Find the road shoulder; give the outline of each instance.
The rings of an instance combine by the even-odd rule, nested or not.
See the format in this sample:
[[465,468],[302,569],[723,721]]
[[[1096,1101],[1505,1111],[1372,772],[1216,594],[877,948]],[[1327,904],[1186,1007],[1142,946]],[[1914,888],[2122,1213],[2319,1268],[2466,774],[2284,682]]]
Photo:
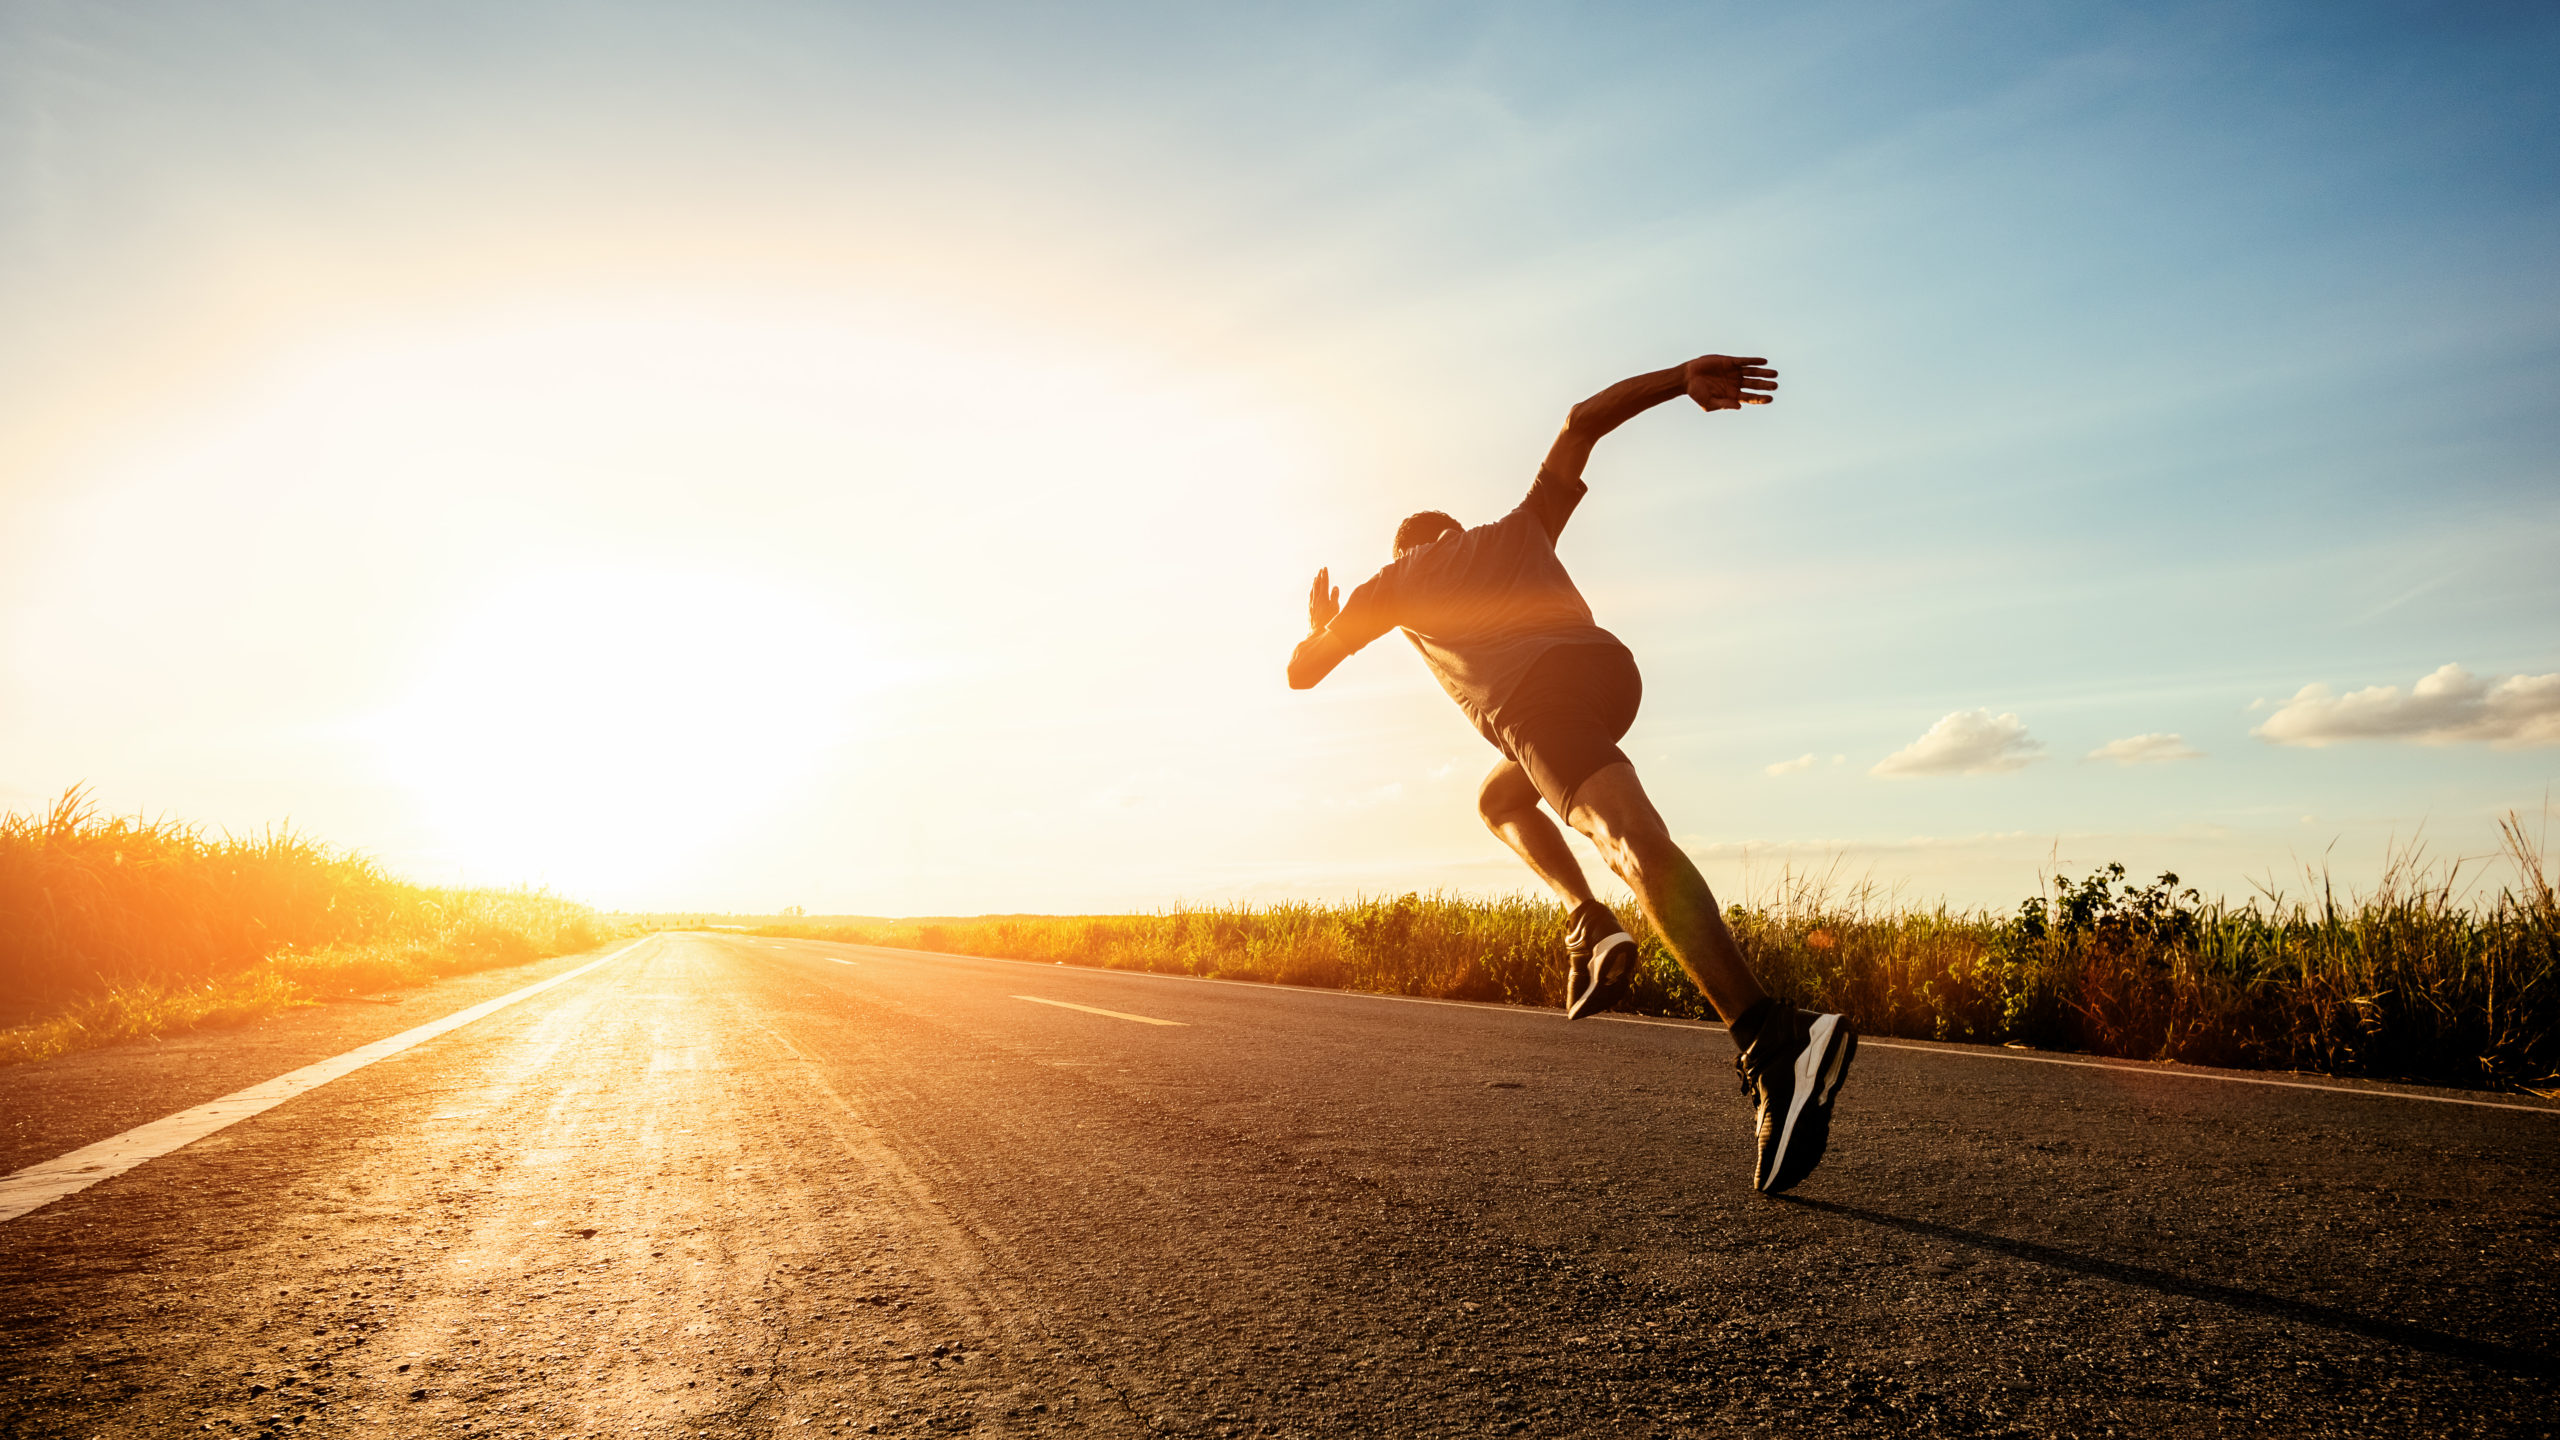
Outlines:
[[6,1174],[436,1019],[598,959],[629,940],[617,939],[587,951],[446,979],[376,997],[289,1010],[238,1027],[192,1031],[160,1040],[132,1042],[0,1069],[0,1174]]

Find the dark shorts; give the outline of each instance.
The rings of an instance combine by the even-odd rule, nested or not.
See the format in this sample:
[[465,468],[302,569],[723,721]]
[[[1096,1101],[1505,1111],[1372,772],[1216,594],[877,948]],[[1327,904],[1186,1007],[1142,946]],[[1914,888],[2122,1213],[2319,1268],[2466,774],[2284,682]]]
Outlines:
[[1641,701],[1641,678],[1631,653],[1619,645],[1575,644],[1559,647],[1538,658],[1496,718],[1496,745],[1525,769],[1539,793],[1560,819],[1567,817],[1574,792],[1595,772],[1628,759],[1617,743],[1632,725]]

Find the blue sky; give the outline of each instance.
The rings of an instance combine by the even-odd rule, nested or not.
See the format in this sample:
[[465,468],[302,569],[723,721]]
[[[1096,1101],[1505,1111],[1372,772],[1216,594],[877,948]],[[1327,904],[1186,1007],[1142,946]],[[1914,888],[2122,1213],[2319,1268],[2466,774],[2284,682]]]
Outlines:
[[1566,405],[1612,380],[1714,348],[1773,356],[1787,388],[1765,412],[1649,415],[1603,445],[1563,555],[1648,678],[1630,754],[1728,897],[1808,866],[1916,898],[2006,905],[2050,866],[2174,869],[2232,895],[2322,860],[2368,884],[2394,840],[2481,855],[2506,809],[2540,815],[2560,764],[2560,485],[2554,18],[2533,6],[1066,7],[254,5],[214,9],[16,4],[0,9],[0,795],[16,808],[83,780],[108,804],[244,828],[285,817],[425,878],[538,879],[606,903],[926,913],[1523,884],[1469,809],[1487,752],[1400,646],[1376,646],[1310,696],[1280,686],[1308,572],[1366,573],[1397,516],[1428,505],[1487,520],[1513,504]]

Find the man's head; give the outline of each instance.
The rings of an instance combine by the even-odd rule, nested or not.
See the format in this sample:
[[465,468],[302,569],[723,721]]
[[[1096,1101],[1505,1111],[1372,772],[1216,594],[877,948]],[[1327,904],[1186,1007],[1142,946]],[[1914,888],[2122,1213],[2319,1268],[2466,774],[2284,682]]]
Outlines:
[[1394,539],[1394,553],[1399,558],[1409,551],[1428,545],[1448,534],[1464,529],[1459,522],[1442,511],[1422,511],[1406,517],[1398,526]]

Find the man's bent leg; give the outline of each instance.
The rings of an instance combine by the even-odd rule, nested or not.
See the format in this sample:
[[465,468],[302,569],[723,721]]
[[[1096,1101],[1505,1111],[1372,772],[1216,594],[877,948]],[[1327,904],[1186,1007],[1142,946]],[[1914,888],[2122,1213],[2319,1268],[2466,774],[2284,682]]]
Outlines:
[[1581,867],[1571,852],[1560,829],[1539,809],[1539,794],[1524,768],[1507,758],[1495,766],[1479,788],[1479,812],[1485,823],[1560,897],[1569,909],[1595,900]]
[[1641,963],[1637,947],[1612,911],[1593,896],[1580,865],[1568,847],[1563,833],[1539,807],[1540,795],[1524,766],[1506,759],[1486,777],[1479,794],[1479,812],[1486,822],[1563,901],[1567,907],[1565,1009],[1568,1020],[1611,1009],[1623,996]]
[[1596,845],[1613,870],[1634,890],[1648,915],[1686,971],[1729,1025],[1768,997],[1745,965],[1708,885],[1687,855],[1679,848],[1644,791],[1631,764],[1618,761],[1587,777],[1573,793],[1569,821]]

